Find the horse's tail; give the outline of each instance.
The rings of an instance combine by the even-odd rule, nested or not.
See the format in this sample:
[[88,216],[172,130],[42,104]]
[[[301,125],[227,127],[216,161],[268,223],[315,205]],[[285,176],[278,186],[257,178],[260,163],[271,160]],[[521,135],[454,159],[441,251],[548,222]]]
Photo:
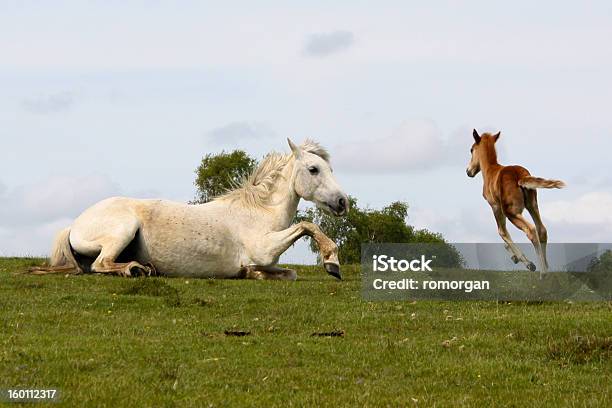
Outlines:
[[50,266],[54,267],[61,266],[73,266],[78,269],[79,269],[78,263],[74,256],[70,243],[70,227],[64,229],[57,234],[53,243],[52,251],[50,257]]
[[536,177],[530,176],[526,176],[519,179],[518,184],[522,188],[534,190],[538,188],[543,188],[550,189],[554,188],[559,189],[563,188],[567,185],[563,181],[559,180],[553,180]]

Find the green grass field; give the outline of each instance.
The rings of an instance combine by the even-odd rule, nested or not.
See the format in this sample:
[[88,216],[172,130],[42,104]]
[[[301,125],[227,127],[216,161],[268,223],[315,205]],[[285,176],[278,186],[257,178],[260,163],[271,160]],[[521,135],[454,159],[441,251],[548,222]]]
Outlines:
[[298,267],[298,282],[205,280],[157,278],[120,278],[104,276],[29,276],[16,274],[40,259],[0,259],[0,388],[60,388],[60,406],[118,407],[123,406],[216,406],[573,406],[612,406],[612,303],[392,302],[368,303],[361,299],[358,268],[343,268],[345,281],[334,280],[317,267]]

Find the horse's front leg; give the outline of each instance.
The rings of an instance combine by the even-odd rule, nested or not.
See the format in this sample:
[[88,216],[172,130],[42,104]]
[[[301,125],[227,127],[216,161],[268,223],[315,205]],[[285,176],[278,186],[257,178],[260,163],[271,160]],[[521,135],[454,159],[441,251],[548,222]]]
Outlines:
[[338,255],[338,247],[330,238],[325,235],[317,225],[309,222],[300,222],[284,230],[275,232],[271,232],[263,236],[257,247],[257,254],[254,258],[263,265],[274,262],[296,241],[303,236],[307,235],[313,238],[318,246],[325,269],[329,274],[341,280],[340,269]]

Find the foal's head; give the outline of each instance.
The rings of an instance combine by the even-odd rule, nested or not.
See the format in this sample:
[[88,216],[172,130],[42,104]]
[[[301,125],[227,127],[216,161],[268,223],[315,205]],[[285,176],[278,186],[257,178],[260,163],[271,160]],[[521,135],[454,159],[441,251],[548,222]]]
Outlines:
[[327,152],[316,143],[307,141],[303,146],[297,146],[288,138],[288,142],[295,160],[294,171],[294,189],[297,195],[306,200],[313,202],[319,207],[337,216],[345,215],[349,209],[349,203],[347,195],[343,192],[333,175]]
[[474,177],[481,171],[481,161],[484,156],[491,151],[495,152],[495,142],[499,139],[500,131],[495,134],[485,133],[481,136],[478,133],[474,128],[473,133],[474,143],[471,148],[471,159],[466,170],[467,175],[470,177]]

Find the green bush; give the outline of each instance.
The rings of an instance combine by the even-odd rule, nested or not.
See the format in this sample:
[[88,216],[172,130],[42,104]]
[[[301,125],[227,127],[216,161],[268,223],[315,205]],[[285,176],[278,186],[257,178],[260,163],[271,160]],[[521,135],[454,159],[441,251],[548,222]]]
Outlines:
[[588,272],[612,272],[612,250],[606,250],[600,257],[593,259],[588,268]]
[[[416,229],[405,222],[408,215],[408,204],[403,202],[394,202],[378,210],[359,208],[355,197],[349,197],[351,208],[347,216],[343,217],[335,217],[317,208],[310,208],[300,213],[296,216],[297,221],[308,221],[319,225],[324,233],[332,239],[339,247],[339,261],[344,264],[353,264],[361,262],[361,243],[415,243],[442,244],[428,246],[428,254],[434,254],[437,258],[437,265],[445,267],[462,267],[464,263],[462,256],[454,247],[446,242],[441,234],[432,232],[425,229]],[[319,253],[315,242],[311,238],[310,247],[314,253]]]
[[258,162],[242,150],[235,150],[229,153],[223,152],[216,154],[208,154],[202,158],[202,160],[195,172],[196,176],[195,185],[197,190],[195,199],[190,203],[195,204],[205,203],[222,194],[238,186],[242,179],[244,177],[253,171]]

